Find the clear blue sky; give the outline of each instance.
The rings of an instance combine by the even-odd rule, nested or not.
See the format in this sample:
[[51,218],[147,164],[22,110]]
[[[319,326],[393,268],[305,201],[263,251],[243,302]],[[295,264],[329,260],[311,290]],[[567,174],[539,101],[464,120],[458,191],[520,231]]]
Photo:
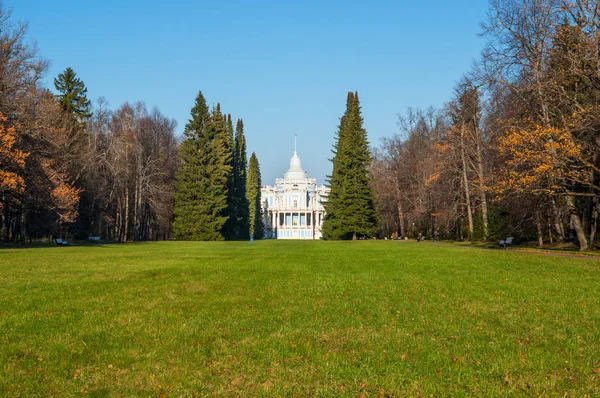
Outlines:
[[293,150],[293,135],[298,133],[298,152],[307,171],[321,183],[331,169],[330,156],[336,128],[344,109],[347,91],[358,91],[370,142],[378,145],[380,138],[397,133],[397,115],[410,106],[442,106],[448,99],[456,82],[477,57],[484,41],[476,36],[487,9],[486,0],[373,1],[261,1],[110,0],[96,1],[70,0],[4,0],[5,5],[13,8],[13,18],[29,22],[29,37],[36,40],[43,56],[52,62],[46,81],[51,88],[53,77],[70,65],[86,84],[91,100],[104,95],[114,109],[126,101],[144,101],[149,109],[156,106],[167,116],[178,120],[178,135],[183,131],[197,91],[202,90],[210,105],[220,101],[223,111],[244,120],[249,154],[255,150],[261,164],[263,183],[271,184],[287,170]]

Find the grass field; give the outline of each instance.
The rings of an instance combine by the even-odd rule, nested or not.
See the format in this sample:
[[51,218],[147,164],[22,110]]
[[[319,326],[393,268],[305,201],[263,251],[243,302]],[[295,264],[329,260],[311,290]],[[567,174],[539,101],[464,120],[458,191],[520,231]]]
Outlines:
[[318,396],[509,396],[600,395],[600,260],[387,241],[347,242],[303,242],[261,241],[254,243],[193,243],[171,242],[80,247],[58,247],[0,250],[0,396]]

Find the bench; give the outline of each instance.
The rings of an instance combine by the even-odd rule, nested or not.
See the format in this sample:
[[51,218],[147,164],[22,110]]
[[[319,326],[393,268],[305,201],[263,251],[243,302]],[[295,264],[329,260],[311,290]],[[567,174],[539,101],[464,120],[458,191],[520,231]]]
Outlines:
[[508,237],[504,240],[500,240],[499,242],[499,246],[503,248],[508,248],[506,247],[512,246],[512,243],[514,239],[513,237]]
[[56,245],[61,246],[66,246],[68,245],[68,241],[60,239],[55,239],[55,241]]
[[98,236],[92,236],[94,237],[89,237],[89,241],[94,242],[92,243],[96,243],[100,242],[100,237]]

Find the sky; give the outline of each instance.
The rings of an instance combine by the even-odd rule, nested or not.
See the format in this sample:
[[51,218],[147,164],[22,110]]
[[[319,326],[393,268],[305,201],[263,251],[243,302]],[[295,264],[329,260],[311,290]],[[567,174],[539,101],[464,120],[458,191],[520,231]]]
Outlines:
[[4,4],[13,10],[13,19],[29,23],[28,39],[36,41],[42,56],[52,62],[45,80],[47,87],[54,89],[53,78],[70,66],[87,86],[90,100],[105,96],[113,110],[125,102],[143,101],[149,110],[155,107],[178,123],[177,134],[181,136],[198,91],[202,91],[210,106],[220,102],[222,111],[244,121],[248,155],[255,151],[260,163],[263,184],[271,184],[287,170],[294,150],[294,133],[298,136],[297,147],[304,169],[321,184],[331,171],[331,150],[348,91],[358,91],[370,144],[379,145],[382,138],[398,133],[398,114],[403,114],[408,107],[442,107],[451,97],[454,85],[477,59],[484,42],[478,35],[487,10],[487,0],[342,1],[228,0],[204,1],[166,0],[4,0]]

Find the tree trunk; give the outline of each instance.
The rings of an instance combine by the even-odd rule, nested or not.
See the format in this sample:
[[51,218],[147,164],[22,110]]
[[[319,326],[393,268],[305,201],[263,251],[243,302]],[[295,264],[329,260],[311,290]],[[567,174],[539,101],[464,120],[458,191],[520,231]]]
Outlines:
[[597,225],[598,215],[599,206],[597,200],[597,198],[594,198],[594,204],[591,227],[590,236],[590,246],[593,247],[594,245],[595,237],[597,229]]
[[401,201],[400,195],[400,191],[397,181],[395,184],[396,193],[396,197],[398,216],[399,227],[400,231],[400,235],[401,237],[405,237],[405,217]]
[[124,230],[122,242],[123,240],[124,242],[128,240],[129,216],[129,187],[127,187],[125,191],[125,199],[124,220]]
[[10,224],[9,220],[10,220],[8,208],[8,206],[5,201],[3,208],[3,236],[4,234],[3,240],[4,242],[8,242],[9,236]]
[[562,225],[561,216],[560,212],[557,207],[555,198],[553,196],[551,199],[552,210],[554,219],[554,225],[559,241],[563,242],[565,235],[564,229]]
[[117,205],[115,217],[114,230],[114,237],[116,241],[121,241],[121,229],[122,231],[121,225],[122,227],[121,220],[121,201],[119,197],[117,197]]
[[137,241],[138,240],[139,230],[139,223],[140,211],[138,203],[139,201],[139,186],[138,179],[136,179],[134,191],[134,196],[133,201],[134,205],[133,224],[134,229],[133,234],[133,241]]
[[578,241],[579,241],[580,251],[585,251],[589,249],[588,243],[583,226],[580,217],[576,214],[576,208],[573,196],[567,196],[567,205],[569,209],[570,215],[570,219],[574,229],[577,235]]
[[479,130],[477,126],[475,126],[476,134],[476,140],[477,170],[479,186],[479,192],[481,204],[482,217],[483,229],[483,240],[487,240],[489,234],[488,232],[489,228],[488,223],[488,211],[486,195],[485,178],[484,173],[482,152],[480,143]]
[[543,230],[541,221],[541,217],[539,209],[537,210],[536,211],[536,225],[537,229],[538,243],[539,247],[543,247],[544,242],[543,241]]
[[398,200],[398,211],[400,235],[401,237],[405,237],[405,219],[404,214],[401,203]]
[[461,141],[461,148],[462,172],[462,176],[463,184],[465,192],[465,196],[469,229],[469,239],[472,237],[474,230],[472,213],[470,195],[469,183],[467,173],[467,164],[465,151],[464,144],[464,133],[465,127],[463,122],[460,135]]

